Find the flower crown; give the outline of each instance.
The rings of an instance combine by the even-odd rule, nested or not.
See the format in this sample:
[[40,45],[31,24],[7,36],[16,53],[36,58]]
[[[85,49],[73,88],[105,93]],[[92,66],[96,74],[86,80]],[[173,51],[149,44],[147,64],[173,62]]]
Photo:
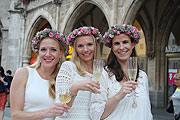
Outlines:
[[56,31],[51,29],[45,28],[44,30],[37,32],[36,36],[33,38],[32,43],[33,51],[37,53],[38,51],[41,40],[42,40],[47,37],[57,40],[62,46],[64,49],[64,51],[67,47],[67,42],[64,35],[59,33],[59,32]]
[[112,39],[116,36],[114,35],[121,35],[119,34],[123,33],[127,35],[134,40],[137,45],[139,42],[140,37],[140,33],[138,29],[135,27],[131,25],[128,25],[124,24],[122,25],[115,25],[111,26],[111,28],[104,34],[102,42],[108,47],[111,47],[112,43]]
[[98,42],[100,43],[100,41],[102,37],[102,36],[97,28],[92,27],[88,27],[84,26],[86,27],[81,27],[77,29],[74,29],[73,32],[71,32],[68,36],[68,42],[70,46],[73,46],[74,44],[75,39],[80,36],[85,35],[93,35],[97,41]]

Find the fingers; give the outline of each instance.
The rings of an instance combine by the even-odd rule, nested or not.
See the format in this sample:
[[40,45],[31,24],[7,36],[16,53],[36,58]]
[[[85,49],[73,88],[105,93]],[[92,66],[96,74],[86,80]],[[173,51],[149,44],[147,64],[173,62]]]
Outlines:
[[89,85],[91,85],[91,86],[96,88],[99,89],[100,89],[100,83],[96,81],[90,80]]
[[100,90],[99,92],[97,88],[93,86],[88,84],[87,87],[88,91],[92,92],[93,93],[100,93]]
[[138,84],[137,82],[131,81],[126,81],[128,82],[124,82],[122,85],[122,92],[125,94],[129,94],[134,90],[135,90]]
[[75,85],[77,89],[78,87],[78,90],[89,91],[93,93],[101,93],[97,90],[100,89],[100,83],[96,81],[90,80],[83,80],[85,81],[81,81],[74,83],[74,87]]
[[[70,108],[69,106],[65,104],[55,103],[53,106],[53,108],[51,112],[55,113],[53,114],[56,116],[61,116],[64,112],[68,112]],[[53,112],[53,111],[54,111],[55,112]]]

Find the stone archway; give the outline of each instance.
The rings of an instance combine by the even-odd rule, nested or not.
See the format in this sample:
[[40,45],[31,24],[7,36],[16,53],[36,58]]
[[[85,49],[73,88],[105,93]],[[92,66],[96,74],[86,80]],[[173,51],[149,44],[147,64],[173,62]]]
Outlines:
[[36,56],[37,58],[36,54],[32,51],[31,44],[31,42],[33,38],[37,32],[43,30],[44,28],[48,28],[52,29],[51,25],[43,16],[39,16],[34,22],[32,25],[31,30],[30,28],[29,33],[27,39],[25,43],[26,43],[24,47],[23,60],[23,66],[24,66],[34,63],[36,60]]
[[140,24],[141,25],[145,35],[147,50],[147,72],[149,80],[150,93],[151,101],[152,105],[156,107],[163,107],[166,105],[167,101],[167,69],[165,65],[167,60],[165,53],[165,47],[167,46],[170,33],[173,32],[174,35],[175,33],[176,38],[180,36],[178,33],[179,32],[180,22],[180,11],[179,13],[180,7],[180,1],[176,0],[172,1],[173,0],[156,0],[158,1],[150,0],[145,1],[143,0],[136,0],[138,1],[130,0],[132,1],[126,4],[128,5],[123,5],[127,7],[123,20],[123,23],[131,24],[134,22],[135,18]]
[[78,3],[77,4],[72,6],[77,6],[73,9],[74,8],[70,8],[74,10],[72,10],[72,13],[68,13],[71,15],[67,16],[70,18],[68,18],[64,27],[64,34],[67,35],[75,28],[77,28],[81,26],[93,26],[99,29],[101,33],[103,33],[107,30],[109,25],[108,24],[107,18],[103,12],[99,7],[97,7],[102,5],[98,5],[96,2],[90,1],[82,1]]
[[[78,28],[82,26],[92,26],[96,28],[98,28],[102,35],[103,35],[105,31],[107,31],[109,27],[108,22],[105,15],[101,9],[97,6],[101,6],[96,4],[98,3],[91,1],[83,1],[80,3],[78,3],[77,7],[73,10],[68,20],[64,29],[64,34],[67,35],[73,30],[73,29]],[[101,52],[104,59],[104,56],[107,56],[108,52],[104,53],[103,52],[104,50],[102,49],[109,49],[107,48],[103,48],[105,47],[101,46]]]

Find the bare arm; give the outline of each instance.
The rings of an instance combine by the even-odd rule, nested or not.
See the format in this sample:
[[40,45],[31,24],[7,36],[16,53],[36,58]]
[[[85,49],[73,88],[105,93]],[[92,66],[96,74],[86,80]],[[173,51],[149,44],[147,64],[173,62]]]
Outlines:
[[110,115],[116,107],[120,100],[122,100],[125,96],[127,94],[131,93],[133,89],[134,90],[136,87],[134,86],[138,84],[137,83],[132,81],[130,81],[122,83],[122,87],[119,92],[107,101],[105,107],[104,111],[101,117],[101,119],[104,119]]
[[28,72],[27,68],[21,68],[17,70],[14,76],[10,90],[11,94],[10,92],[11,110],[11,119],[14,120],[36,120],[45,118],[54,117],[58,115],[62,115],[64,112],[65,110],[66,112],[68,108],[69,110],[69,107],[64,105],[59,104],[55,104],[51,107],[46,109],[33,112],[27,112],[23,111],[25,98],[25,92],[26,84],[28,77]]

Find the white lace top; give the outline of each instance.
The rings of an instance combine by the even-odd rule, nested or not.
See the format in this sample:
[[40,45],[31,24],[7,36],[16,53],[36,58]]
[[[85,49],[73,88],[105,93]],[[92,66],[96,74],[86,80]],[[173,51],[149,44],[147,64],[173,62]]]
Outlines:
[[[60,117],[56,117],[56,120],[90,120],[90,116],[89,113],[91,93],[88,91],[79,91],[73,103],[71,108],[70,109],[67,114]],[[89,73],[86,73],[86,76],[80,76],[77,71],[74,63],[70,61],[67,61],[62,64],[62,65],[56,79],[56,102],[59,103],[60,103],[59,98],[59,91],[60,87],[64,86],[68,86],[78,81],[80,81],[92,79],[92,77],[93,75]]]
[[[114,110],[105,120],[150,120],[154,119],[152,117],[150,102],[149,98],[148,81],[146,73],[140,70],[139,75],[138,81],[139,83],[137,88],[136,89],[137,96],[136,98],[137,102],[137,106],[134,110],[134,108],[132,108],[133,99],[133,96],[127,95],[120,101],[119,102]],[[90,115],[92,120],[100,120],[100,118],[104,110],[106,102],[111,98],[120,90],[122,86],[121,85],[117,80],[116,82],[115,76],[113,76],[110,78],[105,70],[103,70],[102,75],[101,82],[100,80],[101,88],[100,87],[101,94],[92,94],[91,98]]]

